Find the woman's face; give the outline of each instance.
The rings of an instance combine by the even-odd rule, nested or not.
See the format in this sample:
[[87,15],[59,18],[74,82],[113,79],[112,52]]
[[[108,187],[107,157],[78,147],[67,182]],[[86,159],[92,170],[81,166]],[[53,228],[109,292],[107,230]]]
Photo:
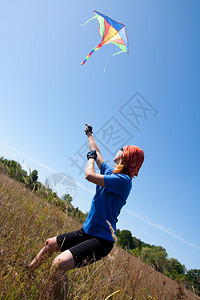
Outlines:
[[114,162],[117,164],[119,164],[120,161],[123,156],[123,151],[121,150],[119,150],[116,155],[114,159]]

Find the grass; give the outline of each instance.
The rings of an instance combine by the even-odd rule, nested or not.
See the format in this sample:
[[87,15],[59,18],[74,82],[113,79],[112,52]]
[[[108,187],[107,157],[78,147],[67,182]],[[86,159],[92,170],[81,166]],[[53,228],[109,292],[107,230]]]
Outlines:
[[[21,184],[11,179],[4,174],[0,174],[0,262],[1,266],[0,273],[0,299],[52,299],[52,289],[53,283],[50,277],[50,269],[53,257],[35,271],[34,276],[30,277],[21,265],[21,262],[29,263],[43,246],[47,238],[52,237],[65,232],[75,230],[81,228],[81,224],[68,216],[55,206],[38,197],[35,192],[30,192]],[[110,254],[105,258],[98,262],[86,267],[72,270],[68,272],[69,284],[68,299],[84,300],[89,299],[97,299],[101,300],[106,299],[130,299],[141,300],[151,299],[155,300],[159,299],[163,300],[178,299],[200,299],[200,298],[188,291],[181,285],[177,283],[140,261],[140,259],[130,255],[126,252],[115,245]]]

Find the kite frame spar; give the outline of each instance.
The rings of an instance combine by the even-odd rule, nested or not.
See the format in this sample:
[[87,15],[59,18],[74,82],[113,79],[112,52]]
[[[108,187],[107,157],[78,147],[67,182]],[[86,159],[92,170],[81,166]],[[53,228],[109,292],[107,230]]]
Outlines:
[[110,43],[114,44],[120,48],[122,50],[119,52],[112,55],[116,55],[123,52],[124,52],[128,54],[129,52],[129,47],[126,30],[125,25],[114,20],[94,10],[95,15],[96,16],[86,22],[83,26],[89,21],[95,18],[97,18],[97,19],[99,23],[99,34],[101,35],[102,39],[101,43],[98,44],[88,55],[81,64],[82,65],[86,64],[85,63],[92,54],[93,53],[99,49],[104,45]]

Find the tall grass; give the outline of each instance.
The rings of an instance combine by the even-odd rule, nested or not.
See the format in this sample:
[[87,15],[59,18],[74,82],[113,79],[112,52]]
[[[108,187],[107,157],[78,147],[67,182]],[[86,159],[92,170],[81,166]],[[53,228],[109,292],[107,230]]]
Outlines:
[[[0,174],[0,267],[0,299],[52,299],[52,287],[53,283],[50,274],[50,270],[53,257],[36,270],[32,276],[24,270],[22,263],[29,263],[43,246],[47,238],[55,236],[64,232],[75,230],[81,228],[81,225],[56,207],[42,199],[38,198],[36,194],[28,190],[22,185],[7,177],[6,175]],[[72,270],[68,272],[69,284],[68,299],[84,300],[89,299],[139,299],[163,299],[182,299],[179,297],[186,297],[183,299],[200,299],[186,290],[175,282],[143,263],[137,258],[130,255],[115,245],[109,256],[96,263],[86,267]]]

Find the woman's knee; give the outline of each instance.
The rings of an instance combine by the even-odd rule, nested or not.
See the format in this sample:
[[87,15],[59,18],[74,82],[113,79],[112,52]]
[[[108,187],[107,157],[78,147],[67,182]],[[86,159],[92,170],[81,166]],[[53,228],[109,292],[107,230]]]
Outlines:
[[50,238],[46,240],[45,245],[44,247],[46,251],[50,254],[54,254],[52,253],[59,251],[59,248],[57,244],[57,237],[52,237],[54,238]]
[[66,250],[55,258],[52,264],[52,268],[54,269],[55,268],[63,271],[67,271],[74,268],[75,266],[74,258],[73,257],[72,253],[68,250]]

